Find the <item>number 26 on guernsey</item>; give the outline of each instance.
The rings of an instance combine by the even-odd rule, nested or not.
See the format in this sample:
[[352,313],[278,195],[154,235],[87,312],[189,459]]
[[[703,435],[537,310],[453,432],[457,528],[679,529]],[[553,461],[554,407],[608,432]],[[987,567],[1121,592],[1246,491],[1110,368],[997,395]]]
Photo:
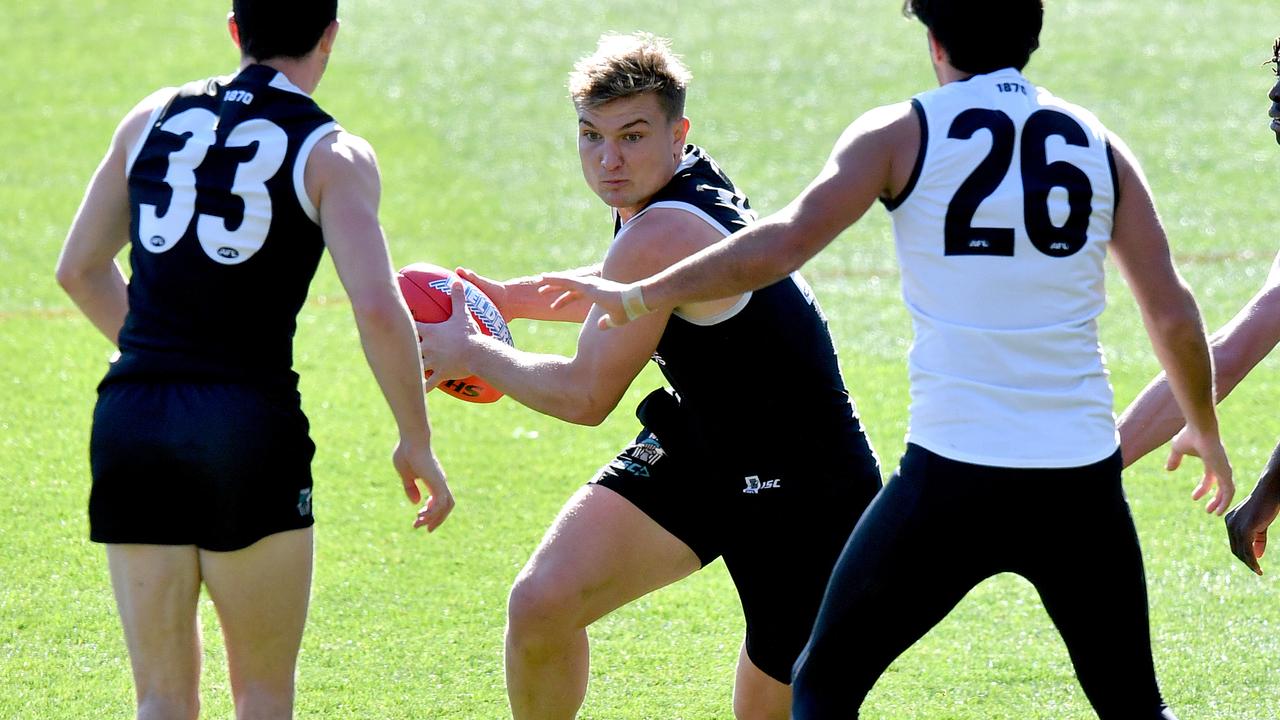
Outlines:
[[[1065,161],[1047,162],[1046,143],[1050,137],[1059,136],[1068,146],[1089,147],[1089,139],[1078,123],[1067,115],[1053,110],[1039,110],[1029,116],[1022,130],[1020,168],[1023,190],[1024,222],[1028,238],[1037,250],[1052,257],[1065,257],[1077,253],[1086,243],[1093,193],[1090,179],[1082,169]],[[988,130],[992,139],[991,151],[959,187],[945,213],[945,255],[975,255],[1014,256],[1014,228],[974,227],[973,221],[979,205],[997,189],[1012,166],[1016,132],[1013,121],[1003,112],[986,109],[969,109],[959,114],[950,126],[948,138],[969,140],[980,130]],[[1069,212],[1065,223],[1056,226],[1050,217],[1049,194],[1055,186],[1066,190]]]
[[253,155],[237,164],[230,192],[242,199],[244,208],[242,219],[236,230],[227,230],[228,218],[195,212],[197,191],[195,172],[217,140],[215,127],[219,117],[207,110],[193,107],[168,119],[159,128],[165,132],[184,137],[186,142],[170,154],[168,169],[164,181],[172,193],[168,207],[162,216],[155,205],[141,204],[139,208],[138,231],[142,246],[151,252],[160,253],[170,249],[181,239],[195,218],[197,238],[206,254],[217,263],[230,265],[244,262],[263,246],[271,224],[272,212],[271,200],[265,183],[275,175],[284,162],[288,143],[287,134],[277,125],[265,119],[250,119],[238,125],[227,135],[224,146],[230,148],[257,146]]

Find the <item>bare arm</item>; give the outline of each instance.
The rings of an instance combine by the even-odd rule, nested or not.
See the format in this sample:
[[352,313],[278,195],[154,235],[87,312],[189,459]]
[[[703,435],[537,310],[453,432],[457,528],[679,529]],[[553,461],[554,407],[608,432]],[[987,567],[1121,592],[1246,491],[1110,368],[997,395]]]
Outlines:
[[[1219,330],[1210,340],[1214,362],[1216,398],[1219,402],[1280,342],[1280,255],[1277,255],[1266,283],[1229,323]],[[1166,376],[1162,373],[1153,380],[1120,416],[1119,428],[1125,464],[1131,464],[1166,442],[1185,425],[1183,416],[1174,398]]]
[[[611,412],[654,351],[665,327],[670,311],[655,312],[620,330],[606,333],[594,322],[584,323],[573,358],[520,351],[473,331],[461,310],[461,296],[454,295],[455,312],[447,323],[419,324],[424,358],[429,367],[450,377],[474,373],[518,401],[538,411],[574,423],[597,425]],[[615,240],[602,267],[603,277],[623,282],[647,276],[721,239],[721,235],[695,216],[676,210],[653,210]],[[595,307],[590,318],[598,318],[602,311]]]
[[607,311],[600,324],[621,325],[630,319],[622,302],[623,293],[638,293],[647,311],[667,310],[680,305],[734,295],[768,285],[796,270],[861,217],[876,199],[904,185],[919,144],[919,125],[908,103],[874,109],[858,119],[844,131],[821,172],[793,202],[764,220],[642,282],[625,285],[576,281],[558,276],[547,276],[545,286],[557,304],[584,295]]
[[1205,475],[1192,497],[1200,498],[1217,482],[1218,490],[1206,509],[1220,514],[1226,511],[1234,491],[1229,463],[1219,437],[1213,390],[1212,366],[1200,314],[1193,295],[1172,264],[1166,236],[1158,216],[1145,178],[1128,148],[1117,138],[1112,138],[1120,192],[1113,228],[1112,249],[1115,259],[1136,299],[1157,358],[1166,371],[1174,399],[1188,421],[1188,427],[1182,442],[1176,443],[1168,467],[1176,468],[1183,453],[1196,454],[1205,462]]
[[415,503],[421,499],[415,480],[421,478],[431,495],[416,524],[433,530],[445,520],[455,503],[433,452],[424,395],[423,373],[412,318],[397,287],[387,245],[377,218],[381,190],[379,173],[372,149],[364,140],[341,131],[328,136],[316,146],[307,162],[305,185],[319,209],[324,238],[340,278],[350,298],[366,359],[392,412],[401,438],[392,458],[408,496]]
[[[538,292],[542,276],[527,276],[498,281],[478,274],[466,268],[459,267],[456,271],[459,276],[477,286],[492,301],[508,322],[516,318],[580,323],[584,322],[591,308],[591,303],[582,298],[553,309]],[[573,277],[601,277],[602,264],[596,264],[569,270],[559,271],[555,274]]]
[[126,115],[116,129],[109,148],[93,175],[62,248],[56,271],[57,280],[74,302],[107,339],[116,344],[128,310],[127,282],[115,259],[120,250],[128,244],[130,216],[126,170],[126,163],[134,144],[141,141],[145,126],[153,110],[170,96],[170,92],[159,91],[141,102]]

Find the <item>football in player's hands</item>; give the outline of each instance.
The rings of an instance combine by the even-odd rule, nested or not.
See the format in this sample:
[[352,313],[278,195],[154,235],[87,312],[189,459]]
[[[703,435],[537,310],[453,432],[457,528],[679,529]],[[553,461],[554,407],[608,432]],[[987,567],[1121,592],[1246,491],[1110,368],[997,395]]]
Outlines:
[[[427,263],[414,263],[401,269],[397,276],[399,287],[415,320],[422,323],[436,323],[448,320],[452,312],[450,289],[453,282],[461,282],[464,288],[467,308],[481,332],[511,345],[513,341],[508,327],[501,314],[489,298],[474,285],[442,267]],[[442,390],[453,396],[470,402],[485,403],[493,402],[504,395],[477,376],[470,377],[446,380],[438,385]]]

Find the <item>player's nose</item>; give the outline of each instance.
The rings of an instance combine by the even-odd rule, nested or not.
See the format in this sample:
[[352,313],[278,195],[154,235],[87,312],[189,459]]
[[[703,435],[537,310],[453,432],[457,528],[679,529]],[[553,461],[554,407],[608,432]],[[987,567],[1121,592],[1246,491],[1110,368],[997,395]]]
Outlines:
[[610,142],[606,142],[601,152],[600,161],[602,168],[609,170],[618,169],[622,164],[623,159],[620,148],[614,143]]

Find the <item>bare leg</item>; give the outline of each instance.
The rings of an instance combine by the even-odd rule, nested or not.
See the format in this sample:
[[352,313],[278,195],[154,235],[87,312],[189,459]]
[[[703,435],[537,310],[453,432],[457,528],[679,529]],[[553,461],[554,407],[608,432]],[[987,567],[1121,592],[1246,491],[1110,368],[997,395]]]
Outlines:
[[195,720],[200,712],[198,687],[201,663],[201,644],[196,620],[200,575],[197,552],[195,546],[176,546],[129,544],[107,544],[106,549],[112,583],[124,631],[135,682],[138,720]]
[[745,645],[741,648],[737,670],[734,691],[734,712],[736,720],[786,720],[790,717],[791,689],[789,685],[781,683],[761,670],[749,659]]
[[292,717],[295,671],[308,605],[313,562],[313,528],[307,528],[273,534],[244,549],[230,552],[200,551],[199,557],[204,580],[219,615],[227,652],[230,680],[238,720],[287,720]]
[[589,668],[586,626],[611,611],[647,593],[676,581],[699,569],[701,564],[691,549],[618,494],[602,486],[588,485],[579,490],[568,502],[516,580],[509,601],[506,641],[506,672],[508,693],[515,720],[550,720],[573,719],[585,696]]

